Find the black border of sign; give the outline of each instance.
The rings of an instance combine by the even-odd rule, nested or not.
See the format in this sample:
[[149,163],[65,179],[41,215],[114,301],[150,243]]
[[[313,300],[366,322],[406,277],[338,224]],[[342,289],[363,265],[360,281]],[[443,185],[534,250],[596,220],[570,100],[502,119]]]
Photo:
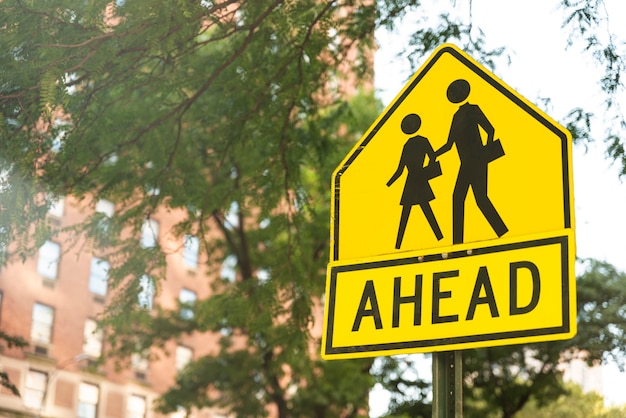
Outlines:
[[445,260],[441,253],[422,256],[346,265],[331,267],[328,301],[328,316],[325,352],[327,355],[338,354],[377,352],[391,350],[414,349],[468,343],[499,340],[566,333],[570,331],[569,311],[570,307],[569,294],[569,287],[568,236],[559,236],[516,243],[504,244],[474,249],[469,255],[467,251],[461,251],[450,253],[446,256],[446,260],[534,247],[561,244],[562,286],[562,326],[543,328],[533,328],[508,332],[474,335],[442,339],[408,341],[356,346],[338,347],[333,347],[334,316],[336,299],[335,289],[338,273],[399,265],[414,264]]
[[348,158],[342,168],[337,171],[334,181],[334,229],[333,261],[339,260],[340,189],[340,183],[341,177],[362,150],[374,137],[387,120],[443,54],[450,53],[461,62],[483,79],[553,132],[561,139],[562,170],[564,222],[564,228],[571,228],[569,176],[569,166],[567,140],[567,135],[507,88],[490,74],[451,47],[444,47],[434,56],[379,121],[371,130],[367,136]]

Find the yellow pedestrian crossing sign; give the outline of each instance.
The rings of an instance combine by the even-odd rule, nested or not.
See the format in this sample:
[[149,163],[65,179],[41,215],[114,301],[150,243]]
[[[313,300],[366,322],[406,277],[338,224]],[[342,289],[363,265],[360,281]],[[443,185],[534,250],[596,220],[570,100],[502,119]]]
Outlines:
[[569,338],[575,334],[574,223],[570,133],[454,45],[439,46],[334,171],[332,182],[331,259],[328,270],[322,355],[328,359],[443,350]]

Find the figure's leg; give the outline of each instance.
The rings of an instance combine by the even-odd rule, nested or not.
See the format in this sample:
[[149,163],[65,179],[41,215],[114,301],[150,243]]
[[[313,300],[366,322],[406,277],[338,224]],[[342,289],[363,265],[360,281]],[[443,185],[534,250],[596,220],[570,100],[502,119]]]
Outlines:
[[443,235],[436,219],[433,212],[429,202],[427,201],[423,203],[422,202],[421,206],[425,216],[430,226],[438,240],[441,240],[443,237]]
[[484,176],[473,183],[472,186],[477,205],[489,223],[496,234],[500,237],[508,232],[508,228],[502,219],[487,195],[487,172],[485,171]]
[[453,193],[453,243],[458,244],[463,242],[464,230],[464,207],[469,188],[469,182],[466,175],[460,171],[455,186]]
[[403,206],[397,237],[395,248],[400,249],[403,238],[408,220],[411,211],[412,205],[403,205]]

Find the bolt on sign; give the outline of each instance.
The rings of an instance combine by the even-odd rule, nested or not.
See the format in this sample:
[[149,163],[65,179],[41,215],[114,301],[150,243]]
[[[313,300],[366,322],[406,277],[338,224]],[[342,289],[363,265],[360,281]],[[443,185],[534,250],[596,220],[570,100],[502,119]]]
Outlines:
[[334,171],[332,182],[331,259],[328,267],[322,355],[327,360],[422,352],[429,352],[566,339],[576,334],[575,278],[574,273],[575,251],[571,138],[569,132],[454,45],[444,44],[433,53]]

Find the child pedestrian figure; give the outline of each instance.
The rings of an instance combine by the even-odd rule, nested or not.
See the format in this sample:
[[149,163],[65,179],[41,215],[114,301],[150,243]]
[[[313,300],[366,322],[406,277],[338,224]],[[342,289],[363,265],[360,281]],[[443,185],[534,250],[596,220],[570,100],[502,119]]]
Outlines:
[[[408,220],[413,205],[419,205],[437,239],[441,240],[443,236],[429,202],[436,198],[428,181],[442,174],[440,164],[435,161],[435,153],[428,139],[418,134],[408,139],[403,148],[398,167],[389,180],[386,186],[391,186],[401,175],[406,167],[408,173],[400,203],[402,211],[395,248],[400,249]],[[418,131],[421,125],[421,118],[416,114],[409,114],[402,119],[401,126],[402,132],[408,135],[413,135]],[[429,164],[425,165],[427,156]]]

